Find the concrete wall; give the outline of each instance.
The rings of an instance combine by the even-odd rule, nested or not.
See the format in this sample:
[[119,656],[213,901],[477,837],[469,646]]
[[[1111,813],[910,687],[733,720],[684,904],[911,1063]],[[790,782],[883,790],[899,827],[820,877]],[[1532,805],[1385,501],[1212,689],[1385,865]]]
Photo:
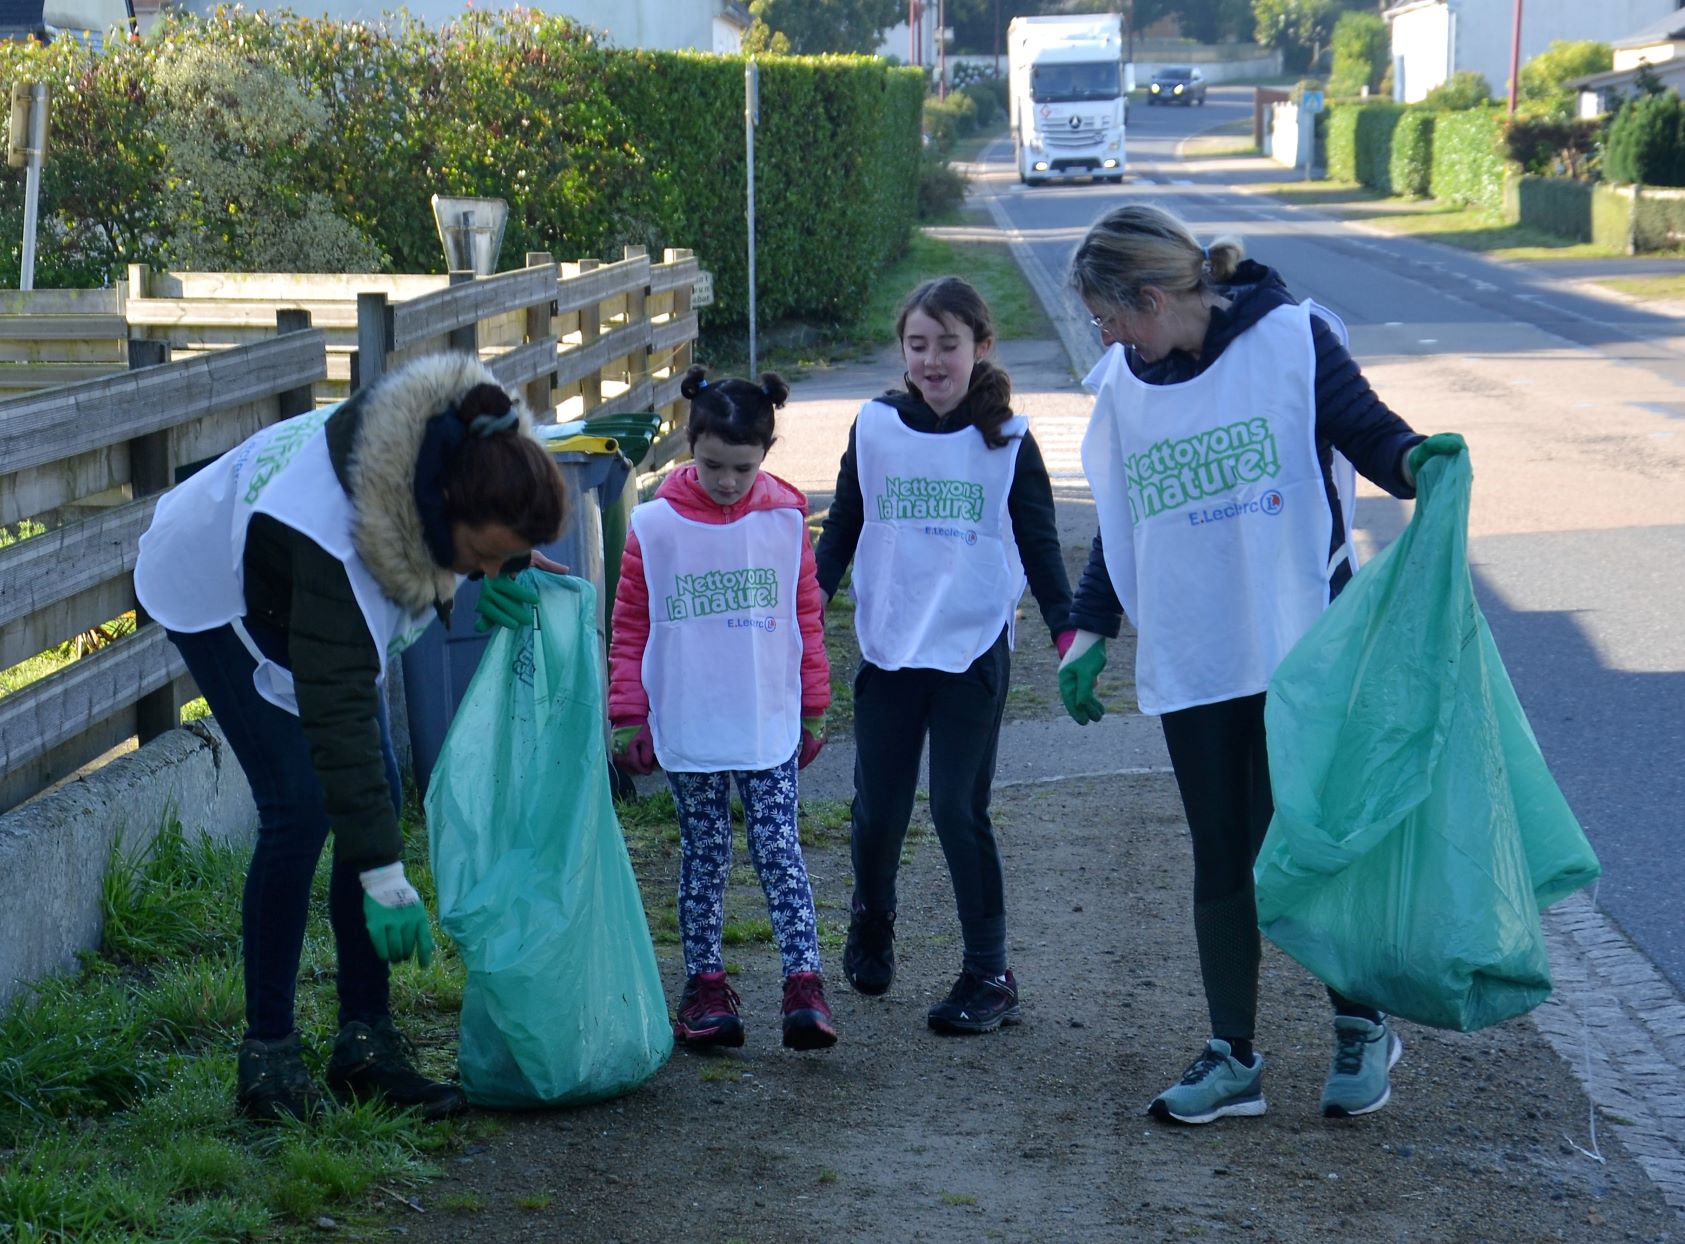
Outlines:
[[[1267,127],[1264,154],[1279,164],[1292,168],[1304,168],[1310,144],[1314,142],[1314,124],[1301,124],[1300,108],[1291,102],[1271,105],[1269,123]],[[1315,120],[1307,116],[1306,121]]]
[[232,842],[248,842],[256,828],[256,814],[247,782],[220,732],[209,719],[174,731],[64,787],[0,817],[0,877],[5,879],[5,902],[0,907],[0,1005],[13,996],[22,985],[44,975],[75,967],[77,951],[96,948],[101,932],[100,908],[103,880],[114,844],[120,839],[126,853],[144,849],[170,817],[179,820],[186,833]]

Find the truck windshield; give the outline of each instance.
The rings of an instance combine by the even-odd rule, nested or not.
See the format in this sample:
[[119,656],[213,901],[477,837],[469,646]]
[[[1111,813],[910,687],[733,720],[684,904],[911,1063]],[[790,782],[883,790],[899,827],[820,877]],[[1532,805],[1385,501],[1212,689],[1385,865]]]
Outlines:
[[1106,62],[1035,65],[1031,75],[1031,95],[1036,102],[1049,102],[1117,98],[1121,93],[1121,64],[1115,61]]

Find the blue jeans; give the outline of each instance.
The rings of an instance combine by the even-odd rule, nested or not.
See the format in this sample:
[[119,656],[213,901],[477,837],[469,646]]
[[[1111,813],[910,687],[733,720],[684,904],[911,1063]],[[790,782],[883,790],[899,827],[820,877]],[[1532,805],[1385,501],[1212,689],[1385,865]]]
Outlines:
[[[247,1038],[270,1041],[284,1037],[294,1030],[294,1003],[314,873],[329,830],[322,789],[312,764],[308,740],[297,717],[261,698],[252,682],[255,662],[230,625],[191,634],[169,632],[249,781],[259,816],[257,837],[245,882],[242,919]],[[363,915],[363,891],[355,869],[335,861],[330,875],[328,913],[336,945],[339,1023],[372,1022],[388,1013],[389,968],[376,954]],[[379,718],[381,740],[394,807],[401,807],[402,789],[383,698]]]

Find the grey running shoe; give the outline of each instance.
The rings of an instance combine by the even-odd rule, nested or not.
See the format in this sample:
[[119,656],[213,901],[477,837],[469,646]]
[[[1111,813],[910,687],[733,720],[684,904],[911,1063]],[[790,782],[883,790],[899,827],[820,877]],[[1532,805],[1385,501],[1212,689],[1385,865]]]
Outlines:
[[1337,1015],[1334,1021],[1336,1044],[1332,1067],[1321,1098],[1322,1115],[1333,1118],[1363,1115],[1381,1109],[1390,1098],[1389,1071],[1401,1058],[1402,1043],[1385,1022],[1375,1023],[1360,1017]]
[[1229,1043],[1212,1037],[1202,1053],[1185,1071],[1179,1080],[1153,1100],[1146,1112],[1158,1120],[1203,1125],[1225,1116],[1257,1116],[1266,1113],[1266,1103],[1260,1088],[1264,1059],[1255,1053],[1250,1067],[1233,1057]]

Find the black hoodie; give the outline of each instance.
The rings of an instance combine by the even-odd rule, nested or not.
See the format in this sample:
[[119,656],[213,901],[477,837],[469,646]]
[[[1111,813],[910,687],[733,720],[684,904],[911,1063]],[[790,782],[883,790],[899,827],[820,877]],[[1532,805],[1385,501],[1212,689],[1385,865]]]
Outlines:
[[[1425,437],[1415,432],[1377,396],[1334,331],[1313,312],[1311,321],[1316,360],[1314,380],[1315,434],[1331,519],[1330,557],[1344,540],[1338,497],[1332,475],[1332,451],[1338,449],[1362,475],[1395,497],[1412,499],[1415,488],[1403,477],[1403,457]],[[1150,385],[1182,384],[1210,367],[1232,341],[1276,308],[1297,303],[1276,271],[1249,259],[1238,267],[1233,281],[1215,291],[1229,300],[1229,306],[1213,308],[1200,355],[1177,349],[1156,362],[1143,363],[1132,350],[1127,358],[1132,372]],[[1101,536],[1096,534],[1071,610],[1071,626],[1110,637],[1117,636],[1124,613],[1103,559]],[[1350,578],[1350,563],[1343,563],[1331,580],[1331,594],[1336,594]]]
[[[1008,502],[1012,531],[1032,594],[1051,633],[1056,636],[1071,627],[1068,617],[1071,595],[1057,529],[1051,485],[1041,453],[1033,437],[1026,432],[1018,451]],[[857,465],[855,429],[851,427],[847,448],[840,465],[834,499],[823,522],[816,553],[819,584],[828,598],[835,593],[853,557],[865,518]],[[906,426],[921,433],[951,433],[972,427],[975,419],[971,395],[945,417],[937,414],[915,389],[911,393],[893,389],[876,399],[895,409]]]

